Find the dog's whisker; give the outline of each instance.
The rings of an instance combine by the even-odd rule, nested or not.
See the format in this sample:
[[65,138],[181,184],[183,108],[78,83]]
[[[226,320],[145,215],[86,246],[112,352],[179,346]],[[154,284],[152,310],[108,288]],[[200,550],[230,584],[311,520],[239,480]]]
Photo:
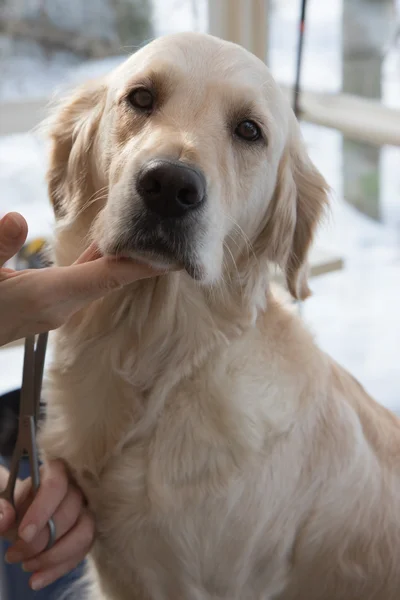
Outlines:
[[98,195],[95,195],[100,193],[96,192],[79,210],[76,215],[77,218],[83,214],[88,208],[97,202],[99,202],[103,200],[106,200],[108,196],[108,193],[104,193],[104,189],[103,191],[103,195],[96,196]]
[[234,228],[241,237],[243,240],[245,244],[246,250],[252,254],[254,258],[258,261],[258,260],[256,255],[251,241],[247,235],[242,228],[232,216],[226,213],[225,214],[226,218],[233,224]]
[[227,244],[225,244],[225,247],[229,254],[232,260],[235,271],[236,269],[237,278],[237,282],[239,285],[240,292],[242,293],[242,288],[240,284],[241,280],[241,276],[234,256]]

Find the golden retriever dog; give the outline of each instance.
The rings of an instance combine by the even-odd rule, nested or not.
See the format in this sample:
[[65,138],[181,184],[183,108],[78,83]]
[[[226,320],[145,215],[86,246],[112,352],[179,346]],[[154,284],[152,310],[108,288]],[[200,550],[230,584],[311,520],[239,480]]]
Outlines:
[[130,257],[155,266],[162,274],[115,290],[76,315],[54,335],[54,359],[47,382],[48,417],[40,438],[45,459],[62,458],[83,490],[97,521],[97,538],[91,553],[92,600],[396,600],[400,599],[400,421],[371,399],[353,378],[319,349],[294,310],[288,309],[270,292],[271,266],[280,265],[294,299],[307,296],[307,253],[317,224],[327,204],[327,185],[306,154],[295,116],[264,63],[240,47],[204,34],[187,33],[163,37],[145,46],[105,78],[82,87],[60,105],[51,124],[52,150],[48,181],[57,220],[54,253],[58,265],[70,265],[91,241],[95,241],[103,254]]

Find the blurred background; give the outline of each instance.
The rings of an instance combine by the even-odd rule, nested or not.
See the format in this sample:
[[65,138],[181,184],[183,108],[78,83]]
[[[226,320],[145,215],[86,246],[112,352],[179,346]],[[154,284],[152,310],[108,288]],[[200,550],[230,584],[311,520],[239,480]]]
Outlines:
[[[310,284],[315,295],[303,304],[303,314],[323,348],[349,369],[380,402],[400,412],[400,369],[398,363],[400,338],[400,0],[308,0],[307,5],[300,95],[301,123],[310,154],[333,188],[332,214],[319,232],[312,259],[313,277]],[[267,62],[277,80],[291,97],[295,74],[301,0],[111,0],[0,0],[0,216],[9,210],[19,210],[28,220],[31,238],[51,236],[53,217],[48,201],[44,179],[46,164],[46,143],[31,131],[45,114],[46,105],[55,93],[84,79],[108,71],[139,46],[160,34],[185,30],[208,31],[243,44]],[[21,378],[22,349],[19,345],[0,350],[0,393],[18,386]]]

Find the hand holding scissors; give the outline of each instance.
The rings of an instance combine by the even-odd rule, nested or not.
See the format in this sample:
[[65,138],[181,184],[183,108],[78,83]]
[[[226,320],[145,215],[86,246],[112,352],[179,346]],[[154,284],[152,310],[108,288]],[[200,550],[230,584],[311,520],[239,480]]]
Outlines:
[[[6,554],[6,560],[10,563],[22,562],[23,570],[33,572],[30,582],[31,587],[36,590],[48,585],[74,568],[85,556],[89,550],[94,538],[94,524],[93,519],[86,507],[81,492],[69,480],[65,467],[61,461],[51,461],[39,469],[38,456],[35,437],[46,340],[46,334],[40,336],[35,349],[34,338],[27,338],[25,346],[25,356],[20,405],[20,426],[7,484],[0,496],[0,509],[3,513],[3,517],[0,521],[0,533],[10,537],[15,520],[15,516],[12,505],[22,519],[18,526],[17,535],[13,535],[13,544]],[[28,453],[32,478],[22,481],[17,479],[20,458],[26,453]]]
[[[47,334],[43,334],[39,337],[37,346],[35,348],[35,337],[31,336],[25,339],[25,350],[22,385],[20,399],[19,422],[18,435],[11,462],[7,486],[0,494],[0,499],[6,499],[15,509],[15,492],[21,459],[27,454],[29,461],[32,483],[32,489],[34,496],[38,492],[40,484],[39,457],[36,442],[36,427],[40,405],[40,397],[47,340]],[[55,522],[50,518],[48,524],[50,534],[48,544],[46,549],[50,549],[55,540]]]

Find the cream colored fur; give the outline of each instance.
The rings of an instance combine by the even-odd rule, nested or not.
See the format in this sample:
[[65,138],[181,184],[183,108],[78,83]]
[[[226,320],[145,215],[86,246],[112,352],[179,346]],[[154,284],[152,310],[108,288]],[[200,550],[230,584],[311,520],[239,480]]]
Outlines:
[[[54,253],[59,265],[73,262],[90,239],[96,239],[104,252],[126,230],[126,214],[137,201],[128,184],[144,160],[156,155],[188,158],[204,169],[209,192],[202,244],[198,252],[205,279],[199,284],[183,271],[173,272],[117,290],[78,314],[55,334],[55,360],[47,375],[48,418],[40,439],[45,457],[64,459],[84,491],[97,520],[97,538],[92,555],[93,600],[396,600],[400,597],[400,429],[398,420],[369,397],[358,383],[319,349],[297,316],[269,292],[268,265],[273,261],[285,270],[291,295],[302,298],[307,294],[306,259],[314,228],[326,205],[326,185],[306,154],[293,113],[264,65],[241,48],[205,35],[181,34],[160,39],[141,50],[109,77],[84,87],[58,109],[51,126],[53,145],[48,184],[58,220]],[[127,88],[150,75],[162,81],[164,106],[158,113],[141,122],[122,104]],[[237,143],[227,131],[230,116],[250,103],[260,114],[267,131],[267,142],[253,149]]]

